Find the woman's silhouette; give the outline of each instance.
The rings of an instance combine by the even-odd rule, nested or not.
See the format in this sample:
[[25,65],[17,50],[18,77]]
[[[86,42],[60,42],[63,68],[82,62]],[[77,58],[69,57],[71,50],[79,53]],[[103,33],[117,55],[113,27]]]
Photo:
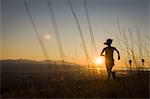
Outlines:
[[[109,79],[111,76],[113,79],[112,71],[111,71],[114,65],[114,60],[113,55],[114,49],[118,54],[118,60],[120,60],[120,56],[119,52],[116,48],[111,46],[112,42],[112,39],[107,39],[107,41],[103,44],[108,45],[108,46],[103,49],[100,55],[103,56],[105,56],[105,63],[107,70]],[[105,55],[103,54],[105,51]]]

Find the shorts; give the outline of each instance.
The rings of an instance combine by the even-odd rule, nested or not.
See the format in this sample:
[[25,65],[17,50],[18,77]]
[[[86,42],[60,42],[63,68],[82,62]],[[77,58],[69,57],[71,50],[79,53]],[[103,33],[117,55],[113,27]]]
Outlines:
[[112,60],[105,60],[105,63],[107,68],[111,68],[111,70],[114,65],[114,59],[110,59]]

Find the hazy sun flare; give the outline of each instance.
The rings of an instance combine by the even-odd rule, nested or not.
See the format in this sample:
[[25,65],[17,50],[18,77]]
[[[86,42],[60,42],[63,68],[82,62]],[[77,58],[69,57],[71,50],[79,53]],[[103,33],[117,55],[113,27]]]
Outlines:
[[95,64],[99,65],[104,64],[104,60],[103,57],[99,57],[101,56],[97,57],[96,56],[94,63],[95,61]]

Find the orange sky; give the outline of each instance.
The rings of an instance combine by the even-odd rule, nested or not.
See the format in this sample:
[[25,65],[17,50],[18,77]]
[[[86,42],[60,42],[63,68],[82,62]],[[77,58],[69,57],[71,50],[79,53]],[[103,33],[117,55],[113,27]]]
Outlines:
[[[149,24],[148,22],[149,18],[148,14],[149,8],[148,1],[144,0],[132,1],[128,0],[124,1],[116,1],[118,0],[110,1],[100,1],[98,2],[95,0],[88,1],[88,7],[90,20],[92,27],[96,44],[97,50],[94,52],[91,45],[89,29],[87,23],[85,15],[85,11],[83,3],[81,0],[71,0],[81,26],[82,31],[88,52],[89,56],[91,57],[91,61],[97,57],[105,46],[104,43],[108,37],[114,39],[113,45],[120,51],[122,57],[120,61],[116,61],[117,65],[122,66],[126,64],[122,64],[127,61],[128,58],[132,58],[131,55],[127,56],[127,48],[122,40],[126,42],[124,37],[127,36],[128,44],[131,48],[132,45],[129,33],[129,28],[130,26],[133,37],[134,52],[138,60],[142,56],[147,60],[149,59],[149,51],[147,51],[150,47],[149,41],[150,35],[149,30]],[[2,13],[2,34],[1,38],[2,44],[1,48],[2,52],[0,59],[21,59],[44,60],[45,58],[43,51],[39,42],[36,36],[28,14],[25,8],[22,0],[3,0],[2,7],[3,8]],[[72,62],[83,63],[86,61],[85,55],[83,49],[83,45],[76,24],[69,7],[66,1],[53,0],[52,4],[54,9],[55,14],[61,41],[65,58],[64,60]],[[47,2],[40,0],[35,1],[31,1],[27,2],[29,8],[32,13],[33,19],[37,28],[45,50],[49,59],[56,60],[60,60],[60,56],[59,52],[58,45],[51,18],[49,14]],[[119,32],[117,23],[116,19],[119,18],[121,31],[121,37]],[[141,54],[139,46],[143,45],[142,52]],[[120,36],[120,39],[117,39],[116,36]],[[121,42],[122,47],[120,46],[118,42]],[[142,44],[140,45],[139,40]],[[147,62],[146,65],[150,64]],[[93,54],[95,55],[93,58]]]

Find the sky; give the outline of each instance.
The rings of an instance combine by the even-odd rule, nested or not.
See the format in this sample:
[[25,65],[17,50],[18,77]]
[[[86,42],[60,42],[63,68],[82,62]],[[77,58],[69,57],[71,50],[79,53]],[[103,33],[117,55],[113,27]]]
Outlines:
[[[88,11],[89,13],[90,23],[92,27],[97,49],[94,53],[91,45],[89,28],[88,27],[83,0],[71,0],[74,9],[80,24],[81,28],[86,44],[89,56],[92,56],[95,52],[97,57],[105,45],[103,44],[107,38],[112,38],[114,41],[112,46],[116,46],[122,55],[122,56],[126,53],[120,48],[118,42],[120,41],[115,37],[120,35],[117,23],[118,18],[120,27],[122,33],[125,33],[128,38],[130,37],[128,32],[129,28],[131,29],[134,41],[138,43],[140,41],[145,44],[147,49],[150,49],[150,45],[148,41],[150,40],[149,24],[150,24],[149,18],[150,14],[150,5],[149,0],[87,0]],[[1,0],[1,23],[1,36],[2,46],[1,44],[2,54],[0,59],[24,59],[41,60],[45,59],[42,49],[35,32],[29,16],[25,7],[23,0]],[[85,55],[83,50],[83,46],[76,23],[69,6],[67,0],[52,0],[52,7],[54,10],[55,17],[58,28],[58,32],[59,32],[63,50],[65,58],[64,60],[68,61],[73,62],[85,61]],[[60,57],[58,45],[56,38],[56,34],[54,30],[51,17],[46,0],[26,0],[28,6],[39,34],[45,49],[47,53],[48,58],[54,60],[60,60]],[[139,53],[138,46],[135,49],[135,53]],[[120,39],[124,39],[121,33]]]

